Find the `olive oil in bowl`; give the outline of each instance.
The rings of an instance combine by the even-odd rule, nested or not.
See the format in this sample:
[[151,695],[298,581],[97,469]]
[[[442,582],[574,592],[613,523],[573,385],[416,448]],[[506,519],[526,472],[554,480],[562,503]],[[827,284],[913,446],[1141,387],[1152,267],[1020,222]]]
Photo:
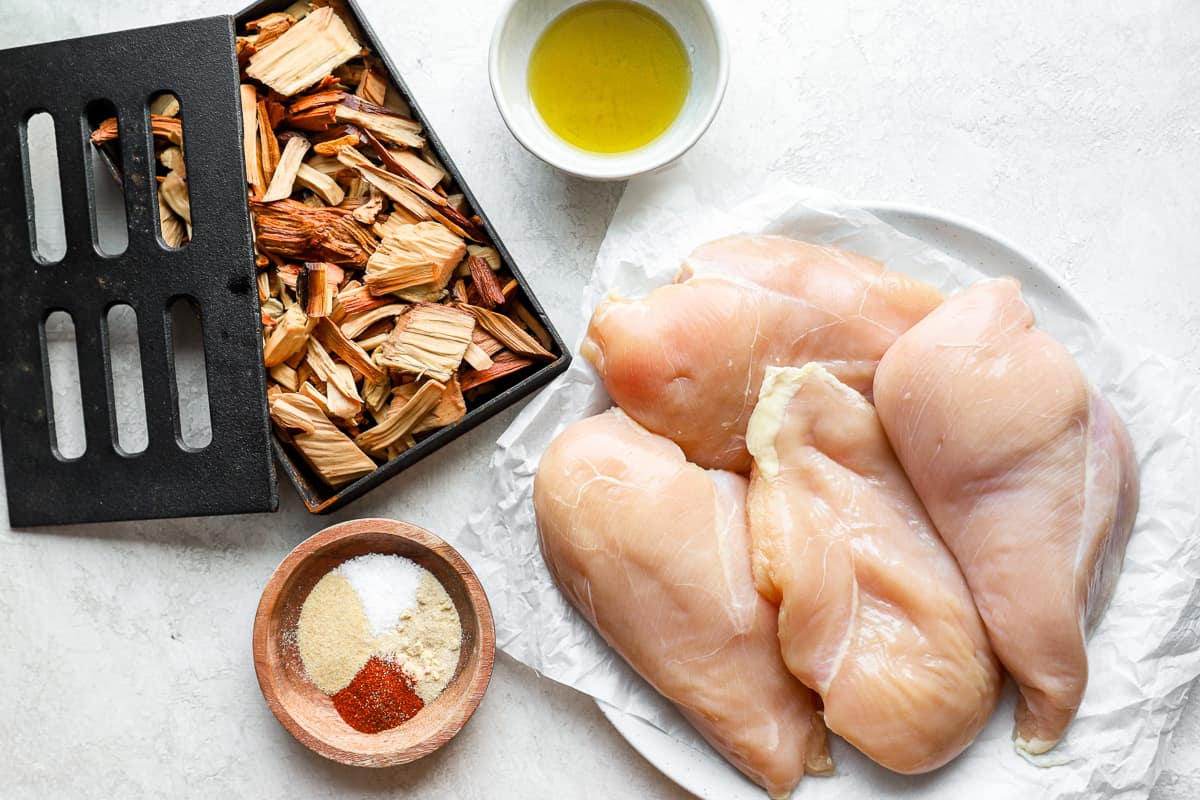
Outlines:
[[691,65],[683,41],[668,22],[649,8],[628,0],[595,0],[568,9],[551,22],[534,45],[528,67],[528,87],[532,101],[545,124],[559,137],[578,148],[597,153],[625,153],[654,141],[670,127],[683,107],[691,86]]

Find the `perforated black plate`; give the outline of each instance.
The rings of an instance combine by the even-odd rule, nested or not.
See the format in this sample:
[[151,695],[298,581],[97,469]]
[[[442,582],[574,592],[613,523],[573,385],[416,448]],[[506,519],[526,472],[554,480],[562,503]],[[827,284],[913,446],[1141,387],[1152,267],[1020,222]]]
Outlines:
[[[10,522],[17,526],[274,510],[277,504],[266,404],[250,222],[246,205],[233,22],[226,16],[0,51],[0,350],[0,426]],[[194,234],[186,248],[171,252],[159,238],[147,100],[161,91],[172,91],[181,101]],[[129,243],[123,255],[103,257],[94,244],[89,181],[112,179],[106,174],[90,175],[86,108],[95,100],[111,100],[118,112]],[[22,137],[30,114],[49,111],[55,124],[67,244],[67,255],[57,264],[44,264],[33,254],[33,208],[24,169]],[[127,302],[137,313],[148,435],[147,449],[133,457],[118,450],[104,320],[108,308]],[[212,431],[212,441],[201,450],[190,450],[181,441],[168,308],[179,297],[191,298],[201,311]],[[87,452],[70,461],[56,455],[43,327],[46,316],[57,309],[71,313],[76,333]]]

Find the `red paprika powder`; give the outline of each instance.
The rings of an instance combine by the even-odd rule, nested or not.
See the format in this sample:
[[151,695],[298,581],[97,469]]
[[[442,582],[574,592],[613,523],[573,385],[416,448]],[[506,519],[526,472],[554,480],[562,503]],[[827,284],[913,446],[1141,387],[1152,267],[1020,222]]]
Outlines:
[[332,696],[334,707],[345,722],[356,730],[367,733],[375,733],[395,727],[408,720],[424,707],[424,703],[414,690],[414,682],[397,664],[372,656],[347,686]]

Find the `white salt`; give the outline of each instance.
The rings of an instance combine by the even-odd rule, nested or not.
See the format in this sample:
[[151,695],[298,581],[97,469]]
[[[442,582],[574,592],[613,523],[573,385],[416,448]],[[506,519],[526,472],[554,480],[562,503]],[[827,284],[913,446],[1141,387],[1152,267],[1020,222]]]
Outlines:
[[379,636],[396,628],[402,614],[417,606],[417,591],[422,578],[427,572],[424,568],[403,557],[386,554],[366,554],[351,559],[341,564],[335,571],[346,578],[361,601],[365,615],[374,635]]

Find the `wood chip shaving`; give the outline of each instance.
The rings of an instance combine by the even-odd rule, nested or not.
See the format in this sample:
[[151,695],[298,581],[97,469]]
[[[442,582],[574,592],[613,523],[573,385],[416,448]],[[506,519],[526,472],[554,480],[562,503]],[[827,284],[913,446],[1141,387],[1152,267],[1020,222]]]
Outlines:
[[392,333],[374,355],[376,362],[381,366],[422,377],[427,376],[444,383],[449,380],[462,362],[475,322],[471,315],[454,308],[428,303],[416,306],[399,320]]
[[378,465],[329,420],[324,411],[308,396],[297,392],[275,395],[270,402],[271,417],[280,428],[290,434],[291,441],[311,467],[331,486],[339,487],[374,471]]
[[423,222],[415,224],[393,226],[367,263],[364,281],[371,294],[380,295],[420,286],[439,292],[445,287],[455,267],[467,251],[463,241],[437,222]]
[[399,407],[390,409],[375,427],[358,435],[354,440],[357,445],[368,452],[377,453],[385,450],[406,434],[424,418],[440,401],[445,386],[436,380],[429,380],[423,384],[409,400]]
[[349,316],[343,321],[341,328],[344,335],[351,339],[356,339],[375,323],[382,320],[399,315],[408,311],[411,307],[405,304],[398,304],[394,303]]
[[311,191],[328,205],[338,207],[345,197],[344,191],[335,179],[306,163],[299,166],[296,173],[295,184]]
[[554,359],[553,355],[509,318],[501,314],[477,306],[461,305],[462,309],[473,316],[483,328],[506,347],[519,354],[542,359]]
[[302,136],[297,135],[288,139],[273,175],[270,184],[262,198],[264,202],[269,202],[288,198],[292,193],[296,176],[303,163],[304,157],[311,145],[309,141]]
[[494,357],[492,366],[481,370],[474,370],[464,373],[461,378],[461,387],[464,392],[519,371],[531,365],[534,361],[505,351]]
[[361,48],[343,22],[329,6],[315,10],[264,48],[258,49],[250,59],[245,73],[285,96],[291,96],[311,86],[329,74],[333,69],[358,55]]

